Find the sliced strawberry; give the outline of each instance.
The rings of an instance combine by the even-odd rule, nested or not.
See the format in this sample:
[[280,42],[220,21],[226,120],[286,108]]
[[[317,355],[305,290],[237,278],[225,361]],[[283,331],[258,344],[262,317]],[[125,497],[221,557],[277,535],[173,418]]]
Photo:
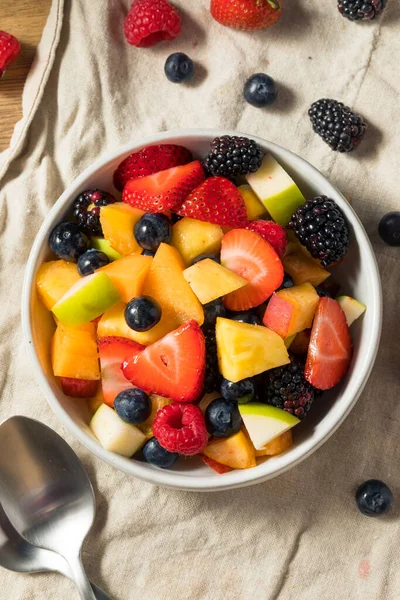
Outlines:
[[224,304],[229,310],[238,311],[244,311],[260,305],[268,299],[276,289],[280,287],[283,281],[284,271],[282,264],[277,254],[270,244],[264,240],[257,234],[251,231],[243,229],[233,229],[222,237],[221,264],[225,267],[248,280],[249,284],[223,297]]
[[246,225],[248,220],[245,204],[242,196],[235,185],[230,181],[223,177],[218,176],[211,177],[205,181],[190,194],[176,212],[180,215],[222,226],[235,227],[242,227]]
[[312,328],[305,369],[305,378],[315,387],[322,390],[330,389],[342,379],[348,370],[351,362],[353,350],[352,343],[345,315],[340,305],[337,301],[327,297],[322,297],[319,301]]
[[203,454],[198,454],[199,458],[207,465],[219,474],[223,474],[232,471],[232,468],[226,465],[224,465],[207,456]]
[[134,356],[125,362],[123,366],[124,375],[134,385],[150,393],[154,393],[178,402],[192,402],[198,399],[203,390],[205,366],[205,344],[203,332],[195,320],[191,320],[148,347],[142,352]]
[[193,160],[191,152],[182,146],[171,144],[160,144],[146,147],[139,151],[131,154],[120,163],[114,173],[114,185],[121,192],[129,179],[136,179],[148,176],[160,171],[168,169],[173,167],[187,164]]
[[205,178],[205,174],[199,161],[194,161],[186,165],[170,168],[142,178],[130,180],[125,185],[122,196],[122,200],[132,206],[143,210],[147,212],[163,212],[169,209],[174,209],[180,206],[186,198]]
[[61,383],[62,389],[64,394],[71,397],[80,398],[89,398],[95,396],[97,391],[98,384],[98,380],[86,380],[74,378],[61,377]]
[[122,364],[125,359],[135,353],[141,352],[145,347],[136,342],[122,337],[116,337],[110,336],[97,339],[100,358],[101,372],[101,379],[104,402],[113,408],[115,397],[122,391],[134,387],[125,377],[122,371]]

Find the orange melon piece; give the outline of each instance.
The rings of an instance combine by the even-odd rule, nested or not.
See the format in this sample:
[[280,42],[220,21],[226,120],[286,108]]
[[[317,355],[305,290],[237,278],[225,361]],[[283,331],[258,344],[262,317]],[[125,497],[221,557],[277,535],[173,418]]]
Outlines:
[[80,278],[76,264],[62,260],[57,260],[42,263],[39,268],[36,277],[36,286],[39,296],[46,308],[50,310]]
[[184,270],[183,275],[195,294],[202,304],[206,304],[214,300],[230,293],[247,285],[247,280],[219,264],[211,259],[205,259]]
[[117,260],[97,270],[103,271],[107,274],[120,293],[121,299],[124,303],[128,303],[132,298],[141,294],[143,285],[148,272],[151,266],[152,260],[151,256],[132,255]]
[[319,301],[319,297],[314,287],[309,282],[304,284],[290,288],[281,290],[273,294],[265,312],[263,320],[264,325],[285,339],[303,330],[311,327],[315,312]]
[[242,430],[230,437],[221,439],[213,439],[204,449],[202,453],[206,456],[221,464],[228,466],[234,469],[248,469],[256,466],[255,453],[255,449],[248,438],[243,431]]
[[56,330],[52,339],[51,348],[51,358],[54,376],[82,379],[91,380],[100,380],[100,372],[97,345],[96,338],[95,327],[92,323],[92,330],[69,327],[63,325],[59,325]]
[[291,276],[296,286],[305,283],[309,283],[315,286],[318,286],[330,276],[330,272],[326,270],[312,258],[308,256],[303,252],[299,251],[296,251],[285,256],[282,261],[286,272]]
[[125,256],[135,253],[141,253],[142,249],[138,244],[134,236],[134,226],[144,213],[142,210],[132,207],[124,202],[120,202],[105,206],[100,208],[100,220],[103,232],[104,238],[110,242],[111,247],[122,255]]
[[288,430],[278,437],[272,440],[267,444],[260,450],[255,450],[255,457],[268,456],[274,456],[282,453],[288,449],[293,445],[293,440],[292,431]]
[[200,255],[206,253],[219,253],[221,249],[221,241],[223,236],[223,232],[220,226],[186,217],[176,223],[172,229],[172,245],[177,248],[183,259],[185,266],[191,265],[194,259]]

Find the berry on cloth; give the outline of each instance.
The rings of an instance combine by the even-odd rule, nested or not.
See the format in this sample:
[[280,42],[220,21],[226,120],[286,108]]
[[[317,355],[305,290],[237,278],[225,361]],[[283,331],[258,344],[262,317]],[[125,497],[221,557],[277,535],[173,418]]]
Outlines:
[[343,16],[352,21],[368,21],[373,20],[382,13],[387,3],[387,0],[338,0],[338,10]]
[[182,204],[176,211],[180,215],[222,226],[233,227],[244,227],[247,223],[247,214],[243,198],[234,184],[224,177],[212,177],[206,180],[193,190]]
[[389,511],[393,504],[393,494],[390,488],[383,482],[379,480],[371,479],[360,485],[356,493],[356,501],[359,509],[365,516],[375,517],[384,514]]
[[144,48],[152,46],[160,42],[172,40],[176,38],[181,30],[181,19],[177,11],[165,0],[134,0],[130,10],[124,22],[124,32],[128,43],[134,46]]
[[304,377],[304,364],[298,360],[293,360],[290,364],[268,371],[268,381],[264,401],[271,405],[284,410],[294,415],[300,419],[304,419],[310,409],[315,397],[315,391],[313,387]]
[[191,456],[201,452],[208,442],[208,434],[204,417],[199,407],[191,404],[176,403],[171,405],[166,406],[159,411],[153,424],[153,432],[161,446],[170,452],[188,456]]
[[259,235],[272,246],[280,258],[284,256],[288,242],[288,241],[285,229],[280,225],[272,221],[259,220],[255,221],[251,221],[245,228],[252,231]]
[[89,235],[99,236],[103,235],[100,219],[100,208],[115,203],[116,201],[115,197],[109,193],[105,191],[97,189],[90,189],[81,193],[75,200],[73,204],[73,216],[77,221],[81,229]]
[[363,139],[366,131],[367,126],[362,117],[340,102],[330,99],[322,99],[313,103],[308,112],[312,125],[313,129],[329,146],[332,150],[340,152],[350,152],[356,149]]
[[193,77],[195,70],[194,64],[191,58],[182,52],[177,52],[170,55],[165,62],[164,71],[168,80],[174,83],[182,83],[189,80]]
[[280,17],[282,12],[280,2],[280,0],[211,0],[210,10],[213,18],[223,25],[237,29],[250,30],[264,29],[275,23]]
[[210,150],[204,161],[205,170],[212,175],[230,178],[240,175],[245,175],[257,171],[261,166],[264,154],[258,143],[251,139],[245,137],[231,136],[227,135],[215,138],[211,144]]
[[182,146],[171,144],[161,144],[157,145],[148,146],[137,152],[132,153],[120,163],[114,173],[113,179],[116,189],[122,191],[126,183],[131,179],[137,179],[143,177],[177,166],[181,166],[193,161],[192,153]]
[[389,245],[394,246],[400,246],[400,211],[394,211],[388,213],[381,218],[379,225],[379,234],[383,241]]
[[262,73],[257,73],[253,75],[246,81],[243,92],[245,100],[250,104],[258,108],[262,108],[270,105],[274,103],[277,97],[278,91],[274,80],[269,75]]
[[322,266],[326,267],[331,265],[345,256],[349,245],[349,231],[344,214],[335,201],[325,196],[317,196],[302,206],[298,208],[292,217],[289,225],[302,245],[304,245],[313,257],[320,260]]
[[0,31],[0,78],[8,67],[18,56],[21,48],[20,44],[16,38],[12,35],[4,31]]

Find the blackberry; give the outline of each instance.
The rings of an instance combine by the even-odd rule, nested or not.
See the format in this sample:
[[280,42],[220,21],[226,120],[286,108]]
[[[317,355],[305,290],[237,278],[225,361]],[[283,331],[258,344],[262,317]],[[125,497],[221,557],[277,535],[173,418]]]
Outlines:
[[302,206],[298,208],[291,218],[289,226],[294,232],[300,243],[306,247],[313,257],[320,260],[323,267],[326,267],[339,260],[345,255],[349,244],[349,233],[346,221],[343,213],[336,203],[331,199],[325,196],[317,196]]
[[212,141],[210,153],[206,156],[203,162],[206,172],[215,176],[223,176],[230,179],[238,175],[244,175],[255,172],[260,168],[264,155],[260,146],[255,141],[244,137],[230,136],[217,137]]
[[114,196],[107,192],[97,189],[90,189],[81,193],[75,200],[73,204],[73,215],[82,231],[90,235],[101,236],[103,235],[100,219],[100,207],[108,205],[116,202]]
[[316,395],[316,391],[311,384],[306,381],[304,377],[304,364],[300,361],[292,361],[290,364],[270,370],[267,385],[267,393],[264,402],[286,411],[294,415],[300,419],[304,419],[310,409]]
[[338,10],[343,16],[352,21],[356,21],[361,20],[366,21],[373,20],[382,13],[387,3],[387,0],[338,0]]
[[356,149],[364,137],[367,126],[362,117],[354,112],[342,103],[331,99],[322,99],[313,103],[308,112],[314,131],[328,144],[331,149],[342,153],[352,151]]
[[221,384],[222,377],[219,371],[219,367],[217,353],[217,344],[214,330],[203,329],[204,335],[205,335],[206,349],[206,366],[205,370],[204,393],[210,393],[219,389]]

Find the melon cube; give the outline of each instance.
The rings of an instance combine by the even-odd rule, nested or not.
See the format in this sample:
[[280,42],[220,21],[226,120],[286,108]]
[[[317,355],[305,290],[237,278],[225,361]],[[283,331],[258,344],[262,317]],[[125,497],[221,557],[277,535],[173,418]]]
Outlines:
[[51,348],[51,357],[53,372],[55,376],[87,380],[100,380],[100,372],[95,327],[92,323],[92,329],[79,329],[59,325],[56,330],[52,339]]
[[281,290],[273,294],[269,302],[263,318],[264,325],[278,334],[285,339],[303,330],[311,327],[315,312],[319,301],[319,297],[314,287],[308,283],[290,288]]
[[330,276],[330,272],[326,270],[316,261],[301,251],[296,251],[286,255],[282,260],[285,270],[291,277],[296,286],[307,282],[315,286],[318,286]]
[[183,259],[185,266],[189,266],[197,256],[207,253],[219,254],[221,247],[221,241],[223,236],[223,232],[220,226],[186,217],[176,223],[172,229],[172,244],[179,252]]
[[247,285],[248,281],[242,277],[210,259],[205,259],[184,270],[183,275],[202,304],[206,304],[229,293]]
[[104,238],[109,241],[112,248],[122,255],[125,256],[135,253],[141,253],[142,249],[138,244],[134,235],[134,227],[144,213],[142,210],[132,207],[124,202],[120,202],[101,207],[100,212],[100,220],[103,232]]
[[221,464],[226,465],[234,469],[248,469],[256,466],[255,454],[255,450],[251,442],[242,430],[228,438],[220,439],[214,439],[203,449],[202,453],[206,456]]
[[101,268],[97,272],[101,271],[107,274],[110,279],[119,291],[122,302],[128,303],[133,298],[141,294],[145,279],[152,263],[152,259],[150,256],[132,255],[117,260]]
[[80,278],[76,264],[62,260],[54,260],[56,261],[45,262],[40,265],[36,277],[36,287],[40,298],[47,309],[51,310],[55,304],[59,301]]

